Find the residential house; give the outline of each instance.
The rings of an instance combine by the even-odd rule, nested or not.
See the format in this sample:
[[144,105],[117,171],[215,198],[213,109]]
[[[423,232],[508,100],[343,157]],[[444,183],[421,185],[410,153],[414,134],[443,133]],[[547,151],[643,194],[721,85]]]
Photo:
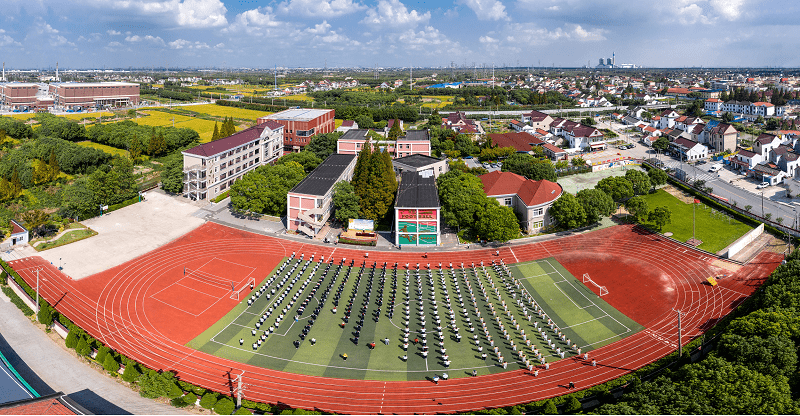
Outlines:
[[723,103],[720,99],[716,98],[712,98],[705,100],[704,107],[704,111],[712,113],[717,113],[721,112]]
[[555,161],[559,160],[566,159],[568,155],[567,151],[549,143],[544,143],[542,147],[546,156]]
[[26,244],[30,239],[28,230],[15,220],[11,218],[10,222],[11,228],[11,233],[8,239],[6,239],[0,247],[4,249],[15,246],[19,244]]
[[760,154],[752,151],[739,148],[736,152],[729,160],[733,168],[742,172],[746,172],[752,170],[755,166],[764,161],[764,160]]
[[684,161],[694,161],[706,159],[708,156],[708,148],[700,143],[692,141],[683,137],[679,137],[670,143],[670,150],[676,157],[680,157]]
[[781,140],[776,136],[771,134],[765,133],[761,133],[756,139],[753,143],[753,151],[759,154],[764,160],[768,159],[770,154],[771,150],[781,145]]
[[736,148],[737,142],[738,132],[732,125],[720,122],[709,130],[706,138],[709,145],[717,152],[722,152],[726,150],[732,150]]
[[442,128],[451,129],[457,133],[462,134],[476,134],[483,133],[483,129],[481,128],[479,123],[477,123],[473,120],[468,118],[464,112],[456,112],[454,113],[450,113],[447,118],[443,120]]
[[399,178],[404,172],[415,172],[420,174],[431,175],[437,178],[441,175],[448,172],[449,166],[446,159],[439,159],[420,154],[414,154],[394,159],[392,161],[395,172]]
[[522,114],[522,121],[526,123],[535,129],[540,129],[547,130],[554,119],[548,114],[537,111],[534,110],[526,114]]
[[490,134],[488,136],[491,140],[492,144],[500,148],[507,147],[512,147],[519,153],[531,153],[534,146],[542,146],[545,142],[528,133],[519,132],[517,133],[512,133]]
[[658,127],[659,129],[672,128],[675,126],[675,120],[681,115],[672,109],[668,109],[663,111],[660,115],[660,122]]
[[351,120],[344,120],[340,126],[334,131],[341,132],[346,132],[346,131],[359,128],[357,123],[355,121]]
[[503,206],[512,207],[521,219],[521,228],[528,233],[537,233],[546,227],[554,225],[555,221],[550,215],[549,210],[552,205],[564,192],[560,184],[545,180],[534,181],[511,172],[494,171],[490,173],[480,176],[486,195],[497,200]]
[[781,145],[771,150],[770,155],[770,161],[778,166],[785,175],[789,177],[794,177],[797,166],[800,161],[798,161],[798,155],[791,146]]

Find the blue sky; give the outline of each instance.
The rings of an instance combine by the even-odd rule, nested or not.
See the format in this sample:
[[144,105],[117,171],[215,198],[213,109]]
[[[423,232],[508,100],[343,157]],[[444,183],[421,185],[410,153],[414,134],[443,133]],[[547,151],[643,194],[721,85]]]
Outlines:
[[617,62],[655,67],[712,66],[800,66],[798,24],[799,4],[790,1],[742,0],[671,0],[649,1],[598,0],[457,0],[453,1],[367,0],[2,0],[3,12],[0,16],[0,55],[8,68],[47,68],[58,62],[64,68],[135,67],[243,67],[260,68],[283,67],[328,67],[419,66],[475,65],[568,66],[596,65],[599,58],[616,53]]

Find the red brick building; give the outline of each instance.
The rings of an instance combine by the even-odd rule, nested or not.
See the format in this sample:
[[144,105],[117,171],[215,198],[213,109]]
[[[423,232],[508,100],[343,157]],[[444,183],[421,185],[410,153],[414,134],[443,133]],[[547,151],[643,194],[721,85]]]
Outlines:
[[310,142],[311,137],[317,134],[323,134],[335,131],[335,110],[293,108],[259,118],[257,122],[259,124],[263,123],[269,120],[274,120],[284,126],[284,153],[299,152]]
[[0,83],[0,105],[10,107],[11,110],[17,110],[26,111],[35,108],[36,104],[37,94],[39,86],[33,83],[24,83],[13,82],[9,83]]
[[140,85],[135,83],[116,82],[88,83],[69,82],[49,84],[49,92],[54,99],[54,105],[68,109],[84,109],[94,107],[98,108],[113,107],[125,107],[138,104],[140,97]]

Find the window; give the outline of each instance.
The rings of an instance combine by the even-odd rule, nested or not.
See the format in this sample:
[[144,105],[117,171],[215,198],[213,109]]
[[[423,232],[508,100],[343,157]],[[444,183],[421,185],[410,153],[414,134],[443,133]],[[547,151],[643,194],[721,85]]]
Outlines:
[[537,221],[533,222],[533,224],[532,228],[535,229],[541,229],[543,226],[543,221],[539,220],[541,221]]
[[505,198],[503,204],[506,206],[511,206],[512,204],[512,199],[510,196],[509,198]]
[[534,217],[541,216],[542,216],[544,212],[544,208],[536,208],[532,210],[532,214]]

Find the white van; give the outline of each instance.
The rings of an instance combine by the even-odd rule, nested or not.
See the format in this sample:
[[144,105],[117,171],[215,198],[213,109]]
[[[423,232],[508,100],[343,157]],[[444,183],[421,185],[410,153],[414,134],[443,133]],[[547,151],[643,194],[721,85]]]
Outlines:
[[714,164],[716,165],[712,165],[709,169],[709,172],[716,172],[722,169],[722,164]]

